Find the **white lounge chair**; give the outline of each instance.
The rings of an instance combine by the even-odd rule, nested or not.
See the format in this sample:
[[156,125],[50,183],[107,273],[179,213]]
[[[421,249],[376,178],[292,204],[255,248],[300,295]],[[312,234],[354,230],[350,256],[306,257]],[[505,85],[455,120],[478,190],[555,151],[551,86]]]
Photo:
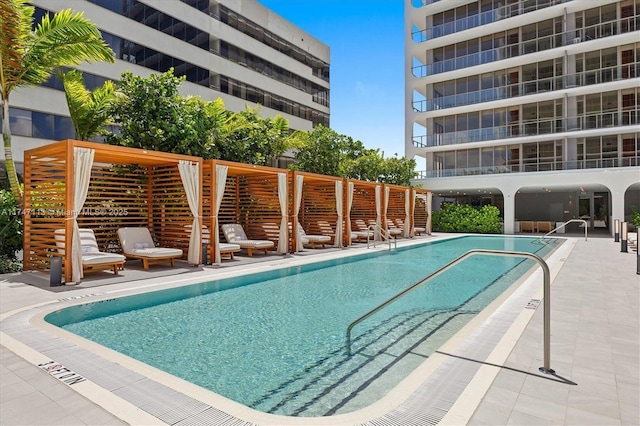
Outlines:
[[351,239],[356,241],[372,239],[374,238],[374,230],[369,230],[364,220],[360,219],[355,219],[352,224]]
[[240,245],[241,248],[247,250],[248,256],[252,256],[254,250],[260,250],[267,254],[268,250],[274,248],[274,242],[267,240],[249,240],[241,224],[223,224],[221,227],[226,240],[229,243],[234,243]]
[[[412,230],[410,232],[410,236],[417,235],[421,235],[421,234],[426,232],[426,228],[422,227],[418,227],[414,226]],[[397,228],[404,229],[404,221],[401,219],[395,219],[395,223]]]
[[395,223],[390,219],[386,219],[387,227],[387,231],[389,235],[389,236],[396,237],[401,236],[404,232],[402,228],[397,227]]
[[[100,250],[93,230],[88,228],[79,228],[80,234],[83,270],[87,272],[107,270],[113,270],[114,274],[118,276],[118,271],[122,269],[126,260],[125,256],[115,253],[101,252]],[[65,256],[65,229],[58,229],[54,231],[54,238],[58,252],[61,256]]]
[[628,248],[629,248],[633,251],[638,251],[638,237],[639,233],[637,232],[635,233],[629,233],[627,234]]
[[[228,256],[232,261],[234,258],[234,253],[240,251],[241,249],[240,245],[231,243],[227,243],[219,242],[219,249],[221,256]],[[211,237],[209,229],[206,225],[202,225],[202,244],[210,244]],[[188,224],[184,226],[189,236],[190,237],[191,233],[192,225]]]
[[119,228],[117,232],[124,255],[128,258],[139,259],[143,262],[143,267],[146,271],[151,263],[161,263],[166,261],[170,262],[172,267],[175,266],[175,258],[181,257],[183,253],[182,249],[172,248],[156,247],[148,228],[142,227]]
[[[333,239],[327,235],[311,235],[307,234],[299,222],[298,224],[298,231],[302,240],[304,244],[310,245],[312,249],[316,249],[316,245],[320,245],[324,248],[326,243],[327,244]],[[305,241],[306,238],[306,243]]]

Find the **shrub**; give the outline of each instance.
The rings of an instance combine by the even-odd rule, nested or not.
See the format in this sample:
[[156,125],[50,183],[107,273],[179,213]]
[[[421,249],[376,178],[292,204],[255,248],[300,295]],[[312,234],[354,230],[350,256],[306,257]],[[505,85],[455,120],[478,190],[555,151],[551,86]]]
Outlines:
[[433,212],[432,219],[433,229],[437,231],[446,232],[487,233],[501,233],[502,231],[500,222],[499,209],[494,206],[487,205],[479,208],[464,204],[457,204],[447,203],[439,210]]
[[22,249],[23,241],[23,218],[20,212],[19,203],[12,192],[9,190],[0,190],[0,274],[20,271],[22,266],[17,260],[17,252]]
[[631,208],[632,212],[631,222],[632,222],[636,229],[640,229],[640,211],[636,206],[632,206]]

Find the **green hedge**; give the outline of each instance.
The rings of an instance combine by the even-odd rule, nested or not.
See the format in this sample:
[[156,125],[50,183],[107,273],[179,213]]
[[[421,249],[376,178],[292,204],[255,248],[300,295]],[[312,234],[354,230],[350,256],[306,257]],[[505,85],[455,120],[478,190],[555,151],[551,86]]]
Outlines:
[[502,233],[502,229],[500,221],[500,213],[498,208],[494,206],[486,205],[479,208],[464,204],[457,204],[447,203],[439,210],[432,213],[432,226],[435,231],[448,232],[481,233],[489,234],[494,233]]
[[23,217],[20,213],[20,209],[18,201],[10,190],[0,190],[0,274],[22,271],[22,264],[17,261],[17,252],[22,249],[23,241]]

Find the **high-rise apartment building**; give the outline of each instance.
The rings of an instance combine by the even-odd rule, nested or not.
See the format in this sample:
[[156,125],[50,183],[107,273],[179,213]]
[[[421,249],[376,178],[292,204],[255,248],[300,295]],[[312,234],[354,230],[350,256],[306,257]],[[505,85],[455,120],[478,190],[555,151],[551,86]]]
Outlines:
[[[254,0],[32,0],[36,8],[35,21],[39,22],[43,14],[68,8],[81,12],[99,28],[105,40],[116,54],[116,64],[98,63],[82,64],[76,68],[82,70],[87,88],[99,86],[107,79],[117,81],[125,70],[144,76],[173,69],[176,76],[187,76],[181,87],[181,94],[198,96],[206,100],[222,98],[228,110],[237,111],[260,104],[260,113],[264,118],[280,114],[288,120],[292,130],[310,130],[317,124],[329,125],[330,108],[329,103],[329,47]],[[75,138],[61,82],[56,75],[45,84],[34,88],[18,88],[10,97],[13,153],[20,169],[24,150],[62,139]],[[0,160],[4,159],[4,153],[0,151]]]
[[519,232],[519,221],[549,221],[556,225],[575,218],[587,220],[590,229],[603,228],[613,233],[613,220],[629,220],[633,205],[640,207],[640,127],[638,118],[640,98],[640,0],[406,0],[405,18],[406,66],[406,156],[426,159],[418,183],[434,191],[435,209],[440,202],[449,201],[497,205],[504,214],[504,233]]

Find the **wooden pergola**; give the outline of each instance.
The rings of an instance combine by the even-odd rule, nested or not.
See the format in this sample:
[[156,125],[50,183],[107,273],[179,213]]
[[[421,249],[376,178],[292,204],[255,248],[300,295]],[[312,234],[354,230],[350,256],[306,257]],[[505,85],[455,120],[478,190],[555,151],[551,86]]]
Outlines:
[[[206,160],[196,157],[73,140],[66,140],[25,151],[24,244],[24,270],[48,270],[53,256],[62,257],[65,282],[78,281],[82,276],[82,256],[76,228],[89,228],[94,231],[100,251],[118,253],[122,252],[117,236],[117,229],[127,227],[147,227],[158,246],[180,248],[191,265],[201,263],[202,227],[208,228],[211,232],[208,256],[216,262],[220,262],[220,224],[237,223],[243,226],[250,239],[273,240],[279,254],[299,250],[297,232],[291,232],[299,222],[308,234],[332,235],[336,246],[351,244],[350,233],[355,220],[361,220],[368,225],[373,222],[383,226],[386,218],[407,217],[406,192],[412,193],[409,208],[411,226],[425,222],[429,234],[429,191],[420,189],[348,179],[303,172],[217,160]],[[64,247],[72,247],[61,251],[54,237],[56,231],[64,230]]]
[[351,230],[358,230],[357,221],[364,222],[367,226],[373,223],[380,225],[382,224],[382,184],[377,182],[373,182],[349,179],[347,181],[347,197],[351,199],[351,204],[347,199],[345,219],[347,223],[348,241],[351,242],[350,237]]
[[383,184],[384,197],[382,227],[386,229],[387,219],[395,225],[399,219],[403,224],[403,232],[402,236],[406,238],[411,236],[411,221],[413,209],[412,196],[411,188],[399,185]]
[[[285,213],[285,224],[289,222],[291,184],[289,171],[284,169],[218,160],[205,160],[203,166],[203,203],[204,223],[212,232],[212,240],[208,249],[210,258],[217,263],[221,261],[218,245],[220,241],[220,225],[228,223],[241,224],[250,239],[269,240],[273,241],[279,253],[285,253],[289,251],[287,226],[284,230],[285,234],[281,234],[281,226],[283,219],[280,195],[284,184]],[[286,236],[283,241],[281,235]]]
[[412,188],[415,195],[413,199],[412,218],[412,227],[425,228],[425,233],[430,236],[432,232],[431,220],[432,208],[432,192],[423,188]]
[[74,267],[73,252],[80,253],[73,236],[75,222],[82,228],[92,228],[101,251],[117,253],[121,251],[116,232],[121,227],[148,227],[158,246],[182,248],[190,263],[199,264],[201,243],[199,232],[192,239],[184,226],[198,222],[202,214],[202,196],[190,203],[181,174],[191,174],[191,188],[198,186],[197,193],[202,186],[202,158],[74,140],[65,140],[25,151],[24,192],[24,270],[48,270],[51,260],[58,252],[53,233],[60,228],[65,230],[65,247],[72,247],[63,254],[64,279],[69,283],[82,277],[82,268]]
[[[333,240],[334,245],[341,247],[345,244],[344,218],[345,210],[345,179],[338,177],[298,171],[294,171],[292,177],[294,192],[292,210],[294,230],[299,222],[307,234],[322,235],[330,236]],[[300,249],[295,242],[298,234],[293,233],[293,247]],[[299,206],[297,205],[296,196],[299,190],[300,200]]]

